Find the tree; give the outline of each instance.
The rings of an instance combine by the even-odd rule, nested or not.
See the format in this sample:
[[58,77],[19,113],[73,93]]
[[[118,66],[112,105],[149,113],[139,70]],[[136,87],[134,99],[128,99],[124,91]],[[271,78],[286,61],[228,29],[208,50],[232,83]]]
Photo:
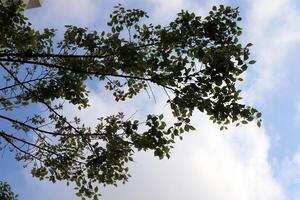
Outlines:
[[[242,81],[240,75],[255,61],[249,60],[251,43],[244,46],[238,41],[242,30],[237,24],[241,19],[237,8],[221,6],[212,8],[207,17],[201,17],[187,11],[181,11],[175,20],[165,26],[141,23],[142,19],[148,17],[144,11],[137,9],[125,9],[119,4],[112,13],[108,25],[110,32],[98,32],[70,25],[66,27],[63,40],[56,43],[55,29],[34,30],[23,14],[24,7],[21,0],[10,0],[5,3],[0,3],[0,63],[1,70],[0,107],[0,122],[8,124],[0,129],[0,135],[2,148],[11,148],[16,154],[16,159],[30,164],[32,175],[40,179],[47,179],[52,182],[63,181],[76,184],[77,196],[97,199],[99,194],[98,185],[115,185],[120,182],[125,183],[130,176],[127,165],[136,151],[153,151],[155,156],[161,159],[169,156],[176,138],[181,138],[184,133],[194,129],[190,122],[190,118],[196,110],[206,113],[214,123],[218,123],[223,130],[230,123],[245,124],[255,119],[260,127],[261,113],[255,109],[240,102],[241,98],[240,91],[236,86],[237,81]],[[169,98],[167,101],[177,122],[169,126],[164,120],[163,114],[148,114],[143,121],[125,117],[126,112],[98,118],[96,127],[89,127],[82,123],[79,118],[69,119],[64,115],[64,102],[74,105],[79,110],[89,107],[89,92],[87,88],[87,80],[101,83],[104,88],[112,92],[116,102],[134,98],[138,93],[151,90],[151,85],[156,85],[164,89]],[[19,110],[37,105],[43,106],[47,111],[21,114],[15,115]]]
[[5,182],[1,181],[0,182],[0,199],[3,200],[17,200],[18,196],[19,195],[15,195],[11,190],[11,189],[10,185]]

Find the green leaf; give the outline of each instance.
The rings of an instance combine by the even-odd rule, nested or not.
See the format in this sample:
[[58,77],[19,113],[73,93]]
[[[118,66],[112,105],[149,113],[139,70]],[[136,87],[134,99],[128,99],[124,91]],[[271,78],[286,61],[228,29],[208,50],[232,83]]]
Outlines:
[[260,118],[262,115],[262,113],[258,112],[256,115],[257,118]]
[[249,60],[249,64],[255,64],[257,62],[255,60],[251,60],[250,62]]
[[257,124],[258,127],[261,127],[261,121],[258,121]]

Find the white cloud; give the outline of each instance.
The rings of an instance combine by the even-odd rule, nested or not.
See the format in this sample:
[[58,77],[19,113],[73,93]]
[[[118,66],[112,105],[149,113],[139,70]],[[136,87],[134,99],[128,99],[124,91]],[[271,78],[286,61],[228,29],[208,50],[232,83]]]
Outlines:
[[33,179],[30,174],[29,170],[23,170],[22,174],[24,178],[25,179],[24,184],[19,190],[14,192],[19,193],[19,199],[22,200],[32,199],[43,200],[55,200],[59,199],[66,200],[72,200],[77,199],[74,191],[72,187],[67,187],[66,184],[67,183],[57,182],[54,184],[46,180],[41,181],[37,179]]
[[[218,127],[214,125],[203,114],[196,114],[193,119],[193,124],[196,124],[197,129],[197,133],[192,133],[185,135],[183,141],[178,141],[173,152],[170,160],[156,160],[151,152],[145,153],[138,153],[130,168],[133,176],[127,183],[116,188],[103,188],[104,195],[103,199],[109,200],[116,199],[143,199],[147,200],[156,199],[170,199],[174,200],[179,199],[198,199],[219,200],[223,199],[240,200],[282,200],[286,199],[280,185],[273,176],[273,172],[268,160],[269,140],[265,131],[263,128],[259,129],[256,125],[252,124],[238,128],[231,127],[229,131],[225,132],[220,132]],[[155,103],[148,99],[146,95],[142,95],[128,103],[119,103],[113,104],[107,92],[100,90],[91,94],[91,108],[85,111],[83,115],[84,120],[90,122],[99,116],[116,112],[121,110],[130,114],[138,110],[137,117],[140,118],[142,114],[149,113],[164,113],[168,121],[172,120],[171,114],[162,101]],[[157,97],[163,98],[163,93],[159,91],[156,92]],[[67,113],[73,116],[73,112],[70,108]]]
[[160,23],[170,22],[169,21],[169,20],[173,20],[176,14],[182,10],[187,10],[195,12],[198,15],[203,15],[205,14],[211,9],[212,5],[226,4],[227,0],[221,0],[203,1],[199,3],[198,1],[192,0],[174,0],[170,1],[158,0],[146,0],[153,6],[152,10],[153,9],[151,13],[151,18],[154,17],[154,21]]
[[295,45],[300,43],[300,16],[297,10],[296,1],[290,0],[268,0],[262,1],[256,0],[252,0],[248,2],[249,4],[249,11],[247,15],[248,23],[245,27],[245,32],[247,37],[247,41],[253,42],[254,44],[252,51],[255,56],[257,63],[254,68],[255,73],[252,73],[251,76],[257,76],[250,88],[246,93],[247,99],[252,99],[249,101],[262,103],[266,98],[266,92],[275,92],[285,81],[288,65],[287,63],[289,54],[294,50]]
[[198,133],[193,133],[185,136],[183,141],[177,143],[170,160],[159,161],[154,159],[150,153],[146,154],[139,154],[132,168],[133,176],[130,181],[125,185],[115,189],[106,190],[104,197],[106,200],[123,198],[128,199],[170,199],[174,200],[178,199],[196,199],[221,200],[225,199],[238,200],[281,200],[286,199],[280,186],[272,176],[272,170],[267,160],[268,150],[269,146],[265,131],[252,124],[238,129],[233,128],[229,131],[223,134],[219,132],[217,127],[213,125],[204,116],[198,116],[193,119],[198,125],[197,127]]
[[[137,96],[137,100],[133,99],[129,99],[125,101],[115,102],[112,92],[104,90],[103,85],[99,85],[98,89],[92,90],[89,96],[89,102],[90,106],[84,110],[80,111],[80,116],[84,123],[88,124],[90,126],[95,126],[97,122],[97,118],[116,114],[120,112],[127,114],[127,118],[131,116],[138,119],[145,119],[144,113],[146,113],[153,109],[154,98],[150,96],[150,97],[144,92],[143,92]],[[78,115],[78,110],[72,105],[66,105],[65,113],[68,118],[71,118]],[[160,95],[155,94],[159,97]]]
[[298,200],[300,195],[300,190],[298,186],[300,185],[300,147],[291,157],[287,157],[281,161],[275,160],[275,168],[277,168],[278,173],[277,175],[282,184],[286,189],[287,187],[289,192],[288,195],[289,199],[292,200]]
[[43,7],[36,9],[26,10],[26,14],[30,16],[30,20],[35,27],[40,28],[51,27],[56,28],[60,30],[66,25],[76,25],[85,27],[90,26],[97,20],[98,13],[101,8],[99,2],[92,0],[58,0],[60,1],[52,0],[44,1]]

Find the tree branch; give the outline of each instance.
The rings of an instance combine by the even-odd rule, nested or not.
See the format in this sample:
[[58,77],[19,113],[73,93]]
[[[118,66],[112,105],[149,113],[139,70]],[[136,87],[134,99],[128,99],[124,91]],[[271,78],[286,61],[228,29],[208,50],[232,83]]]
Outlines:
[[54,64],[38,62],[37,61],[33,61],[14,59],[4,59],[0,58],[0,61],[7,62],[16,62],[26,64],[40,65],[43,66],[53,68],[64,70],[69,70],[73,72],[81,73],[86,74],[101,76],[107,76],[121,78],[128,78],[145,81],[149,81],[153,83],[168,89],[174,92],[175,92],[175,89],[171,87],[161,84],[155,80],[157,78],[147,78],[129,75],[125,75],[108,73],[103,73],[95,71],[88,71],[80,69],[70,68]]
[[63,134],[55,132],[48,131],[44,130],[41,129],[25,123],[8,117],[6,116],[0,115],[0,118],[4,119],[13,123],[16,123],[20,125],[28,128],[32,130],[47,134],[55,136],[78,136],[82,137],[89,136],[103,136],[100,134],[77,134],[79,133],[75,134]]
[[23,143],[31,146],[36,148],[50,153],[57,156],[61,156],[61,155],[55,152],[50,150],[37,145],[33,143],[29,142],[24,139],[22,139],[12,135],[10,135],[6,133],[2,130],[1,132],[0,130],[0,136],[1,136],[7,140],[7,138],[13,139]]
[[[43,78],[39,78],[26,81],[23,81],[22,84],[25,84],[33,82],[38,81],[49,79],[51,79],[51,77],[45,77]],[[19,83],[11,85],[1,88],[0,87],[0,91],[6,90],[20,85]]]
[[[65,123],[70,127],[77,133],[81,135],[83,134],[69,122],[62,116],[49,105],[42,99],[25,85],[16,77],[14,75],[10,70],[8,70],[6,66],[0,62],[0,67],[1,65],[3,69],[18,83],[25,89],[34,96],[43,104],[53,113],[57,116]],[[86,142],[90,148],[90,149],[94,154],[94,149],[90,143],[83,137],[83,138]]]
[[28,128],[42,133],[49,134],[55,136],[59,136],[57,135],[64,136],[65,136],[65,134],[61,134],[57,133],[44,130],[42,130],[36,127],[34,127],[30,125],[25,123],[11,118],[1,115],[0,114],[0,118],[4,119],[13,123],[16,123],[20,125]]
[[[13,146],[13,148],[17,149],[19,151],[24,154],[29,156],[35,159],[41,161],[39,162],[43,162],[43,160],[42,160],[36,156],[22,149],[16,145],[10,140],[5,136],[2,136],[9,144]],[[0,133],[1,135],[1,131]]]
[[39,65],[47,67],[59,69],[64,70],[71,70],[69,71],[80,73],[93,75],[104,76],[108,76],[122,78],[130,78],[140,80],[149,81],[153,82],[154,79],[152,78],[145,78],[136,76],[124,75],[108,73],[103,73],[95,71],[87,71],[80,69],[66,67],[54,64],[38,62],[37,61],[33,61],[14,59],[2,59],[1,57],[0,61],[7,62],[16,62],[24,64],[28,64]]
[[[12,135],[10,135],[6,133],[2,130],[1,132],[0,130],[0,136],[2,136],[6,141],[9,140],[8,138],[15,140],[16,140],[23,143],[31,146],[36,148],[47,152],[51,154],[55,155],[59,157],[61,157],[63,156],[59,154],[53,151],[52,151],[49,149],[44,148],[33,143],[29,142],[25,140]],[[86,165],[87,163],[80,161],[72,159],[71,160],[80,164],[82,164]]]
[[[68,55],[60,54],[56,54],[38,53],[0,53],[0,57],[11,57],[36,58],[98,58],[100,59],[109,57],[119,55],[119,52],[115,52],[115,53],[104,55],[88,55],[84,54],[80,55],[72,55],[68,54]],[[163,44],[160,42],[155,42],[157,43],[152,43],[141,45],[134,47],[136,49],[144,48],[145,47],[154,46],[159,44]],[[127,47],[125,46],[121,46],[121,48]]]

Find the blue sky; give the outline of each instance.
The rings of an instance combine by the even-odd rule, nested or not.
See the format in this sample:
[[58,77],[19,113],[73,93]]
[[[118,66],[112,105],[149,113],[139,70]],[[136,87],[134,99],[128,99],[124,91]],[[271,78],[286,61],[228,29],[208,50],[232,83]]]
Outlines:
[[[295,0],[246,0],[240,1],[218,0],[205,1],[197,0],[147,0],[139,1],[135,0],[121,1],[95,0],[45,0],[42,8],[27,10],[26,14],[36,28],[55,27],[62,31],[64,24],[74,24],[101,31],[106,28],[105,25],[112,7],[118,3],[130,8],[141,8],[147,11],[152,22],[165,24],[174,18],[181,9],[187,9],[195,12],[200,15],[206,15],[212,5],[224,4],[239,7],[243,18],[241,25],[244,31],[242,41],[255,44],[251,49],[253,58],[258,62],[248,70],[242,85],[244,101],[258,108],[263,114],[263,126],[259,129],[255,124],[251,124],[237,128],[231,126],[228,131],[219,132],[218,127],[209,122],[205,116],[198,113],[192,118],[197,127],[197,131],[185,136],[183,141],[179,141],[176,145],[170,160],[160,161],[153,157],[151,153],[138,153],[131,167],[132,177],[127,184],[114,188],[107,187],[103,189],[103,199],[108,200],[124,199],[137,200],[143,199],[147,200],[160,199],[170,200],[189,199],[222,200],[226,199],[235,200],[298,200],[300,196],[300,97],[299,78],[300,70],[298,66],[300,62],[299,50],[300,46],[300,4]],[[50,200],[61,199],[68,200],[75,199],[72,188],[66,187],[64,183],[54,185],[47,182],[41,182],[31,178],[28,169],[22,167],[22,163],[17,163],[9,152],[2,154],[0,178],[9,181],[14,189],[20,196],[20,200]],[[99,87],[94,85],[90,98],[92,109],[88,109],[79,115],[88,122],[102,115],[121,110],[131,114],[137,111],[138,116],[151,111],[156,112],[164,111],[171,121],[168,110],[164,105],[163,100],[155,102],[144,95],[140,95],[136,100],[116,105],[111,103],[112,98]],[[69,115],[77,115],[76,111],[69,106],[66,111]],[[157,87],[156,91],[158,98],[161,91]]]

